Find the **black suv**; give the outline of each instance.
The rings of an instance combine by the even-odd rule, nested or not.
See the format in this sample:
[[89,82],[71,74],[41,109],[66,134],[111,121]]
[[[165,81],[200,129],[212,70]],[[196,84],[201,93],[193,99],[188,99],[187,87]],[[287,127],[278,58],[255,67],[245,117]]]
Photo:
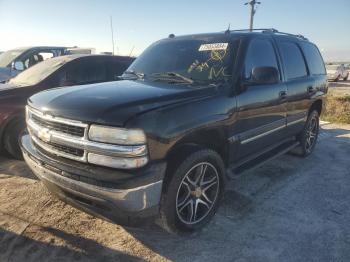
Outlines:
[[283,153],[297,148],[302,157],[309,155],[315,147],[319,130],[319,118],[322,108],[322,100],[328,88],[325,67],[317,47],[305,38],[272,30],[264,30],[255,32],[239,31],[183,36],[178,37],[173,35],[150,46],[128,69],[122,76],[122,81],[55,89],[34,95],[29,99],[27,109],[27,122],[29,134],[22,137],[21,142],[25,160],[33,171],[51,191],[65,201],[92,214],[122,223],[140,223],[147,217],[158,217],[157,221],[166,229],[172,231],[192,231],[202,227],[211,219],[221,201],[227,179]]

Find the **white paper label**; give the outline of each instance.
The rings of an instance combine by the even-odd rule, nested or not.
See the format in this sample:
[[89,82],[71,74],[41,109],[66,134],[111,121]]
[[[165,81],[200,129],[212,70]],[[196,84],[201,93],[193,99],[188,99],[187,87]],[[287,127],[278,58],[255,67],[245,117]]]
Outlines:
[[199,49],[198,51],[205,51],[222,50],[226,50],[228,46],[228,43],[213,43],[211,44],[202,44]]

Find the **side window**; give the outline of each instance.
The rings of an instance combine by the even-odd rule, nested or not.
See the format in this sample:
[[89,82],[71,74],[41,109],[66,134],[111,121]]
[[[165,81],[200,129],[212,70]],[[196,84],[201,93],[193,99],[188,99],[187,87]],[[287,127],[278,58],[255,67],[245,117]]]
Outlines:
[[39,51],[41,52],[37,52],[31,53],[23,59],[23,63],[24,63],[26,69],[38,63],[50,58],[54,57],[54,53],[49,51]]
[[102,61],[100,62],[93,61],[89,62],[83,61],[76,61],[78,62],[73,62],[66,66],[65,69],[60,72],[55,79],[55,85],[60,86],[83,85],[81,84],[95,83],[107,81],[107,74],[105,65]]
[[44,52],[39,52],[38,55],[42,60],[43,61],[54,57],[54,53],[47,51],[42,51]]
[[323,60],[321,55],[319,51],[316,46],[310,43],[303,43],[302,46],[303,52],[305,56],[310,72],[310,74],[315,75],[317,75],[326,74]]
[[263,39],[256,39],[250,44],[246,57],[244,71],[244,75],[245,79],[250,79],[252,70],[255,67],[261,67],[265,66],[274,67],[278,69],[278,65],[276,55],[272,44],[269,40]]
[[98,62],[92,61],[94,62],[89,62],[79,66],[77,76],[77,80],[78,84],[83,84],[101,82],[107,81],[107,76],[106,67],[104,62]]
[[110,77],[111,80],[117,80],[119,75],[120,77],[124,72],[130,65],[131,63],[131,59],[130,61],[126,60],[121,60],[119,61],[112,61],[107,63],[108,67],[108,70]]
[[302,77],[307,76],[307,71],[304,59],[300,49],[299,48],[295,43],[289,42],[283,42],[279,44],[285,70],[285,73],[288,80],[289,80]]

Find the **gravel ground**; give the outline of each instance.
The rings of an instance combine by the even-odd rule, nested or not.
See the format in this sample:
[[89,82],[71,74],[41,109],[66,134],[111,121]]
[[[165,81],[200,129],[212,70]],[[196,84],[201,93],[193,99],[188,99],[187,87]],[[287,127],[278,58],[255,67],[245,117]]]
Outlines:
[[0,261],[124,261],[261,261],[350,261],[350,126],[327,124],[323,124],[320,140],[313,155],[303,160],[291,155],[285,155],[237,178],[229,184],[225,199],[212,222],[201,232],[185,237],[169,235],[157,227],[138,229],[125,228],[93,217],[77,210],[57,200],[49,194],[39,181],[29,172],[24,163],[3,158],[0,159]]
[[350,80],[344,81],[340,80],[339,82],[329,82],[329,93],[330,95],[339,96],[350,96]]

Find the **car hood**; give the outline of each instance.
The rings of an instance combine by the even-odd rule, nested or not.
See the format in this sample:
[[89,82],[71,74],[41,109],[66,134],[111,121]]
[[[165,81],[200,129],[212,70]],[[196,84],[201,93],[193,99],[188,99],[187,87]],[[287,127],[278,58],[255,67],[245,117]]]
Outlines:
[[123,126],[129,118],[142,113],[172,104],[181,103],[195,99],[216,95],[216,87],[207,87],[199,88],[189,87],[185,85],[179,85],[160,83],[137,81],[121,80],[123,81],[110,82],[88,85],[70,87],[53,89],[39,93],[29,98],[28,103],[30,106],[53,116],[82,121],[88,123],[96,123],[114,126]]

